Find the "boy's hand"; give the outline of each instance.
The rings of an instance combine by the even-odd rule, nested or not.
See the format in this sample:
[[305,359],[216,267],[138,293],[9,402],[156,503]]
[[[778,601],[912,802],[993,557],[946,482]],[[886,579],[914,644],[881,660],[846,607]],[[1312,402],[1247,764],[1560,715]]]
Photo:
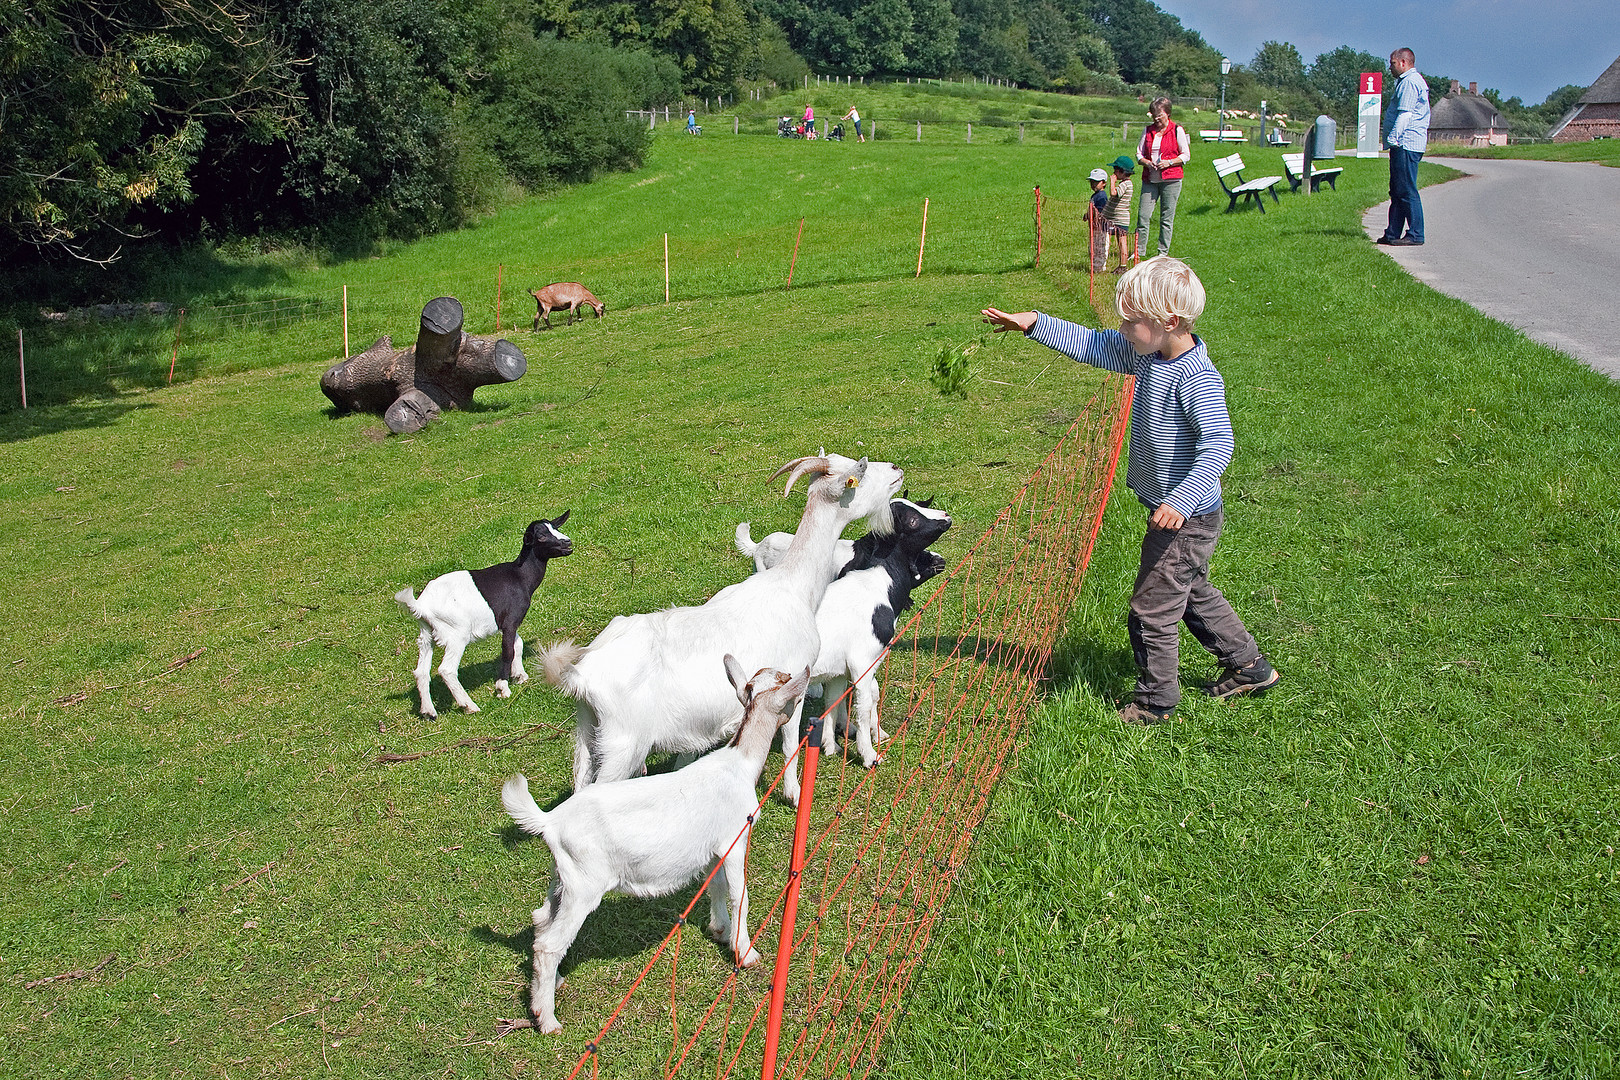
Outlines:
[[992,325],[994,332],[999,333],[1011,330],[1016,330],[1021,333],[1027,333],[1035,324],[1037,316],[1034,311],[1012,314],[1005,313],[994,308],[987,308],[980,311],[985,323]]
[[1178,530],[1185,523],[1185,516],[1168,503],[1164,503],[1159,506],[1150,518],[1149,523],[1150,529]]

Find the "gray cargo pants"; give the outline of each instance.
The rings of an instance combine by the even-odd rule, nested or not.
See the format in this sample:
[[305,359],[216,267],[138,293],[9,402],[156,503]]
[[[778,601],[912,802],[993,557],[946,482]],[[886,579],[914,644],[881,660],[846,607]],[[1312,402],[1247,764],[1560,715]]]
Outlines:
[[1208,580],[1210,561],[1223,527],[1224,511],[1219,508],[1209,513],[1188,518],[1179,530],[1148,530],[1142,544],[1140,566],[1130,604],[1129,633],[1138,674],[1134,697],[1141,706],[1161,711],[1175,707],[1180,701],[1179,670],[1179,622],[1185,621],[1195,638],[1225,667],[1245,667],[1261,655],[1257,643],[1223,595]]

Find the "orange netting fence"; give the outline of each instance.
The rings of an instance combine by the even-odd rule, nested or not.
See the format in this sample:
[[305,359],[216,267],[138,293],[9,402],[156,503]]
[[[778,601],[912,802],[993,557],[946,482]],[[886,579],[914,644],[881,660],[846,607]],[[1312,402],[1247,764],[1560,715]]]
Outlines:
[[[708,884],[704,882],[605,1020],[583,1019],[591,1036],[566,1075],[808,1077],[867,1075],[879,1064],[882,1037],[892,1027],[988,810],[996,783],[1016,744],[1084,577],[1119,459],[1129,402],[1129,380],[1109,376],[1100,386],[1057,446],[898,633],[882,668],[885,726],[891,730],[881,765],[868,771],[845,745],[835,758],[822,759],[813,730],[799,743],[804,791],[789,842],[788,811],[772,801],[780,773],[738,843],[749,845],[748,883],[757,917],[752,939],[767,960],[752,971],[737,969],[729,952],[694,934],[693,913]],[[559,1003],[564,1024],[578,1025],[578,998],[572,988]],[[586,971],[569,980],[593,996]]]

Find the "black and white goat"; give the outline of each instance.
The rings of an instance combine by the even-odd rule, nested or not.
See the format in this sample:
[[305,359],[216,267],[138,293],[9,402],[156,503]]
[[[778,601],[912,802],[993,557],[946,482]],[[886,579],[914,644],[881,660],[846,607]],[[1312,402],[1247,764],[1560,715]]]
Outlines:
[[739,967],[752,967],[761,958],[749,941],[746,872],[747,838],[758,803],[756,786],[777,728],[797,713],[808,679],[807,670],[796,676],[765,668],[750,677],[729,653],[721,665],[744,715],[733,742],[674,772],[595,784],[577,791],[548,814],[537,806],[522,775],[510,777],[502,791],[502,804],[523,832],[543,837],[554,855],[555,873],[545,905],[533,912],[534,956],[530,1006],[543,1033],[561,1031],[555,1012],[556,970],[586,919],[608,891],[649,898],[669,895],[720,861],[708,887],[710,936],[731,949]]
[[859,557],[830,585],[816,614],[820,648],[812,669],[812,679],[823,688],[823,701],[839,703],[823,732],[823,749],[832,751],[835,729],[847,739],[850,731],[848,700],[841,701],[852,682],[855,688],[854,735],[864,765],[870,769],[882,760],[875,747],[888,736],[880,729],[878,672],[883,655],[894,639],[898,616],[910,607],[913,589],[946,569],[946,559],[926,548],[952,526],[951,518],[941,510],[929,510],[930,515],[901,532],[898,510],[892,547],[873,565],[862,565]]
[[[890,532],[890,497],[900,489],[904,473],[893,464],[827,456],[799,458],[777,472],[790,471],[786,492],[803,476],[812,476],[804,513],[789,553],[774,567],[723,589],[705,604],[614,618],[586,648],[564,640],[543,653],[545,677],[577,701],[574,776],[576,792],[594,781],[618,781],[643,768],[647,755],[656,750],[688,754],[705,751],[730,735],[742,718],[736,697],[723,677],[721,657],[732,653],[747,667],[795,671],[809,667],[819,651],[815,612],[833,577],[836,540],[847,525],[864,517],[877,534]],[[789,769],[782,790],[789,802],[798,803],[797,768]],[[785,725],[785,746],[796,746],[800,734],[798,714]]]
[[[944,523],[933,536],[938,537],[950,523],[949,515],[933,508],[933,499],[913,501],[903,492],[892,503],[893,531],[887,534],[868,533],[853,541],[839,539],[834,560],[841,574],[856,566],[874,566],[884,558],[901,537],[926,533]],[[750,523],[745,521],[737,525],[734,542],[739,552],[754,561],[756,571],[765,570],[779,562],[794,538],[792,533],[773,532],[756,543],[751,537]],[[915,550],[926,548],[931,538]]]
[[419,660],[414,672],[422,716],[437,716],[429,690],[434,641],[444,649],[439,671],[456,704],[471,714],[480,711],[458,679],[459,662],[468,644],[499,632],[502,636],[502,655],[495,690],[497,697],[511,697],[508,676],[523,684],[529,677],[522,663],[522,640],[518,632],[551,559],[571,554],[572,541],[558,530],[570,514],[566,510],[557,519],[533,521],[525,531],[518,559],[477,570],[448,572],[427,583],[419,599],[408,586],[394,596],[422,624],[418,638]]

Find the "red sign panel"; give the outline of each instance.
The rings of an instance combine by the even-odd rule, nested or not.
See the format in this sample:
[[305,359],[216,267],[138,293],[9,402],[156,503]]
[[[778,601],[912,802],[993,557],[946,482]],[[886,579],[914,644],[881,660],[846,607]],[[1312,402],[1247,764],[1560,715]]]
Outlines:
[[1372,72],[1360,74],[1360,85],[1359,94],[1381,94],[1383,72]]

